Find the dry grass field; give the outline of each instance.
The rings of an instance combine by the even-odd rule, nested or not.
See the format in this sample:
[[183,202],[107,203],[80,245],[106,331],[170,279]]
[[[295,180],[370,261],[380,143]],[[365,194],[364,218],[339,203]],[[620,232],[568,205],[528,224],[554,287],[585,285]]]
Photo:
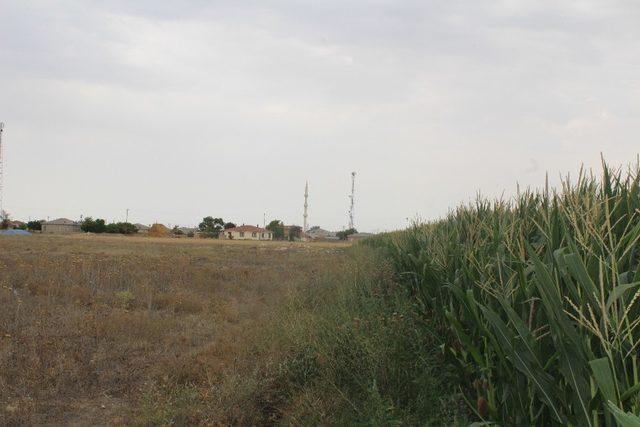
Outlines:
[[268,324],[293,287],[313,281],[314,277],[339,268],[344,258],[345,245],[266,242],[257,243],[205,240],[134,238],[106,236],[32,236],[22,237],[0,237],[0,425],[49,424],[79,425],[260,424],[272,422],[278,402],[277,372],[280,348],[277,335]]

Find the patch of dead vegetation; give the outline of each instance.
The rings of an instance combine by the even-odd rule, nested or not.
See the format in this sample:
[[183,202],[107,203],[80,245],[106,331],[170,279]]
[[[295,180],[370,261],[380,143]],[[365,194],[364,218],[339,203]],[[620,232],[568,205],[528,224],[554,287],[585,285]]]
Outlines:
[[33,424],[117,425],[144,424],[252,424],[266,422],[275,417],[276,385],[259,383],[278,377],[266,371],[278,369],[276,344],[265,342],[264,329],[291,286],[339,264],[344,246],[247,243],[141,238],[31,236],[27,238],[0,238],[0,419],[0,424],[16,425]]

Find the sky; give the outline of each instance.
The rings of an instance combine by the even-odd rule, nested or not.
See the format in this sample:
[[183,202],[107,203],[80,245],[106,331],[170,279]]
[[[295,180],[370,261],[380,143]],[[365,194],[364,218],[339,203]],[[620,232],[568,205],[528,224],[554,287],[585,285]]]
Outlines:
[[340,230],[348,224],[350,173],[356,170],[355,225],[361,232],[400,229],[415,219],[434,220],[480,193],[488,197],[511,197],[519,187],[542,187],[547,172],[552,183],[584,166],[598,169],[601,153],[613,166],[634,163],[640,150],[640,2],[633,0],[581,1],[512,0],[470,1],[347,1],[182,1],[0,0],[0,121],[5,122],[3,207],[18,219],[92,216],[123,222],[128,208],[130,222],[195,225],[207,214],[238,223],[257,224],[277,218],[288,224],[302,224],[304,184],[309,181],[309,224]]

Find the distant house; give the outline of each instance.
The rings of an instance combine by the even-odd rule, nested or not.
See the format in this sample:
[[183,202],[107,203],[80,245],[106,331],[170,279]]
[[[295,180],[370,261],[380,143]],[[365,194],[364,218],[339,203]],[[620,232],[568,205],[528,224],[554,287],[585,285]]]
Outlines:
[[230,228],[225,230],[220,233],[220,238],[224,239],[237,240],[273,240],[273,233],[269,230],[255,226],[247,225],[243,225],[238,227]]
[[26,223],[16,220],[10,220],[7,225],[9,229],[18,229],[24,226],[26,226]]
[[[304,238],[303,233],[302,227],[295,225],[285,225],[283,228],[283,236],[284,240],[301,240]],[[292,235],[294,235],[294,239],[291,238]]]
[[351,242],[353,242],[365,239],[374,236],[374,234],[370,233],[355,233],[347,236],[347,240]]
[[317,226],[313,226],[315,227],[310,228],[306,233],[307,238],[311,240],[339,240],[335,232],[328,231],[321,228]]
[[42,233],[49,234],[63,234],[81,232],[81,223],[65,218],[59,218],[51,221],[47,221],[42,224]]
[[146,225],[139,223],[134,224],[134,225],[137,229],[139,234],[148,234],[150,227]]
[[183,234],[181,235],[188,236],[190,235],[195,236],[198,232],[199,234],[199,230],[198,228],[186,227],[179,227],[178,230]]

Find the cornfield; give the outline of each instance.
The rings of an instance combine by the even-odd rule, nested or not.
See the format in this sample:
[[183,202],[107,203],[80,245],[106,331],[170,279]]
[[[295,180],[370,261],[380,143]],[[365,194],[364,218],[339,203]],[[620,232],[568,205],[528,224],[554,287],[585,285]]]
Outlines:
[[602,177],[598,178],[583,170],[576,180],[564,179],[561,189],[526,190],[509,201],[488,201],[480,199],[472,204],[460,207],[438,222],[417,225],[403,232],[383,237],[371,244],[383,246],[389,251],[400,281],[408,287],[425,316],[436,318],[442,327],[443,349],[459,366],[463,376],[468,403],[479,420],[509,425],[638,426],[640,420],[640,378],[638,355],[640,340],[640,194],[639,167],[613,169],[603,163]]

